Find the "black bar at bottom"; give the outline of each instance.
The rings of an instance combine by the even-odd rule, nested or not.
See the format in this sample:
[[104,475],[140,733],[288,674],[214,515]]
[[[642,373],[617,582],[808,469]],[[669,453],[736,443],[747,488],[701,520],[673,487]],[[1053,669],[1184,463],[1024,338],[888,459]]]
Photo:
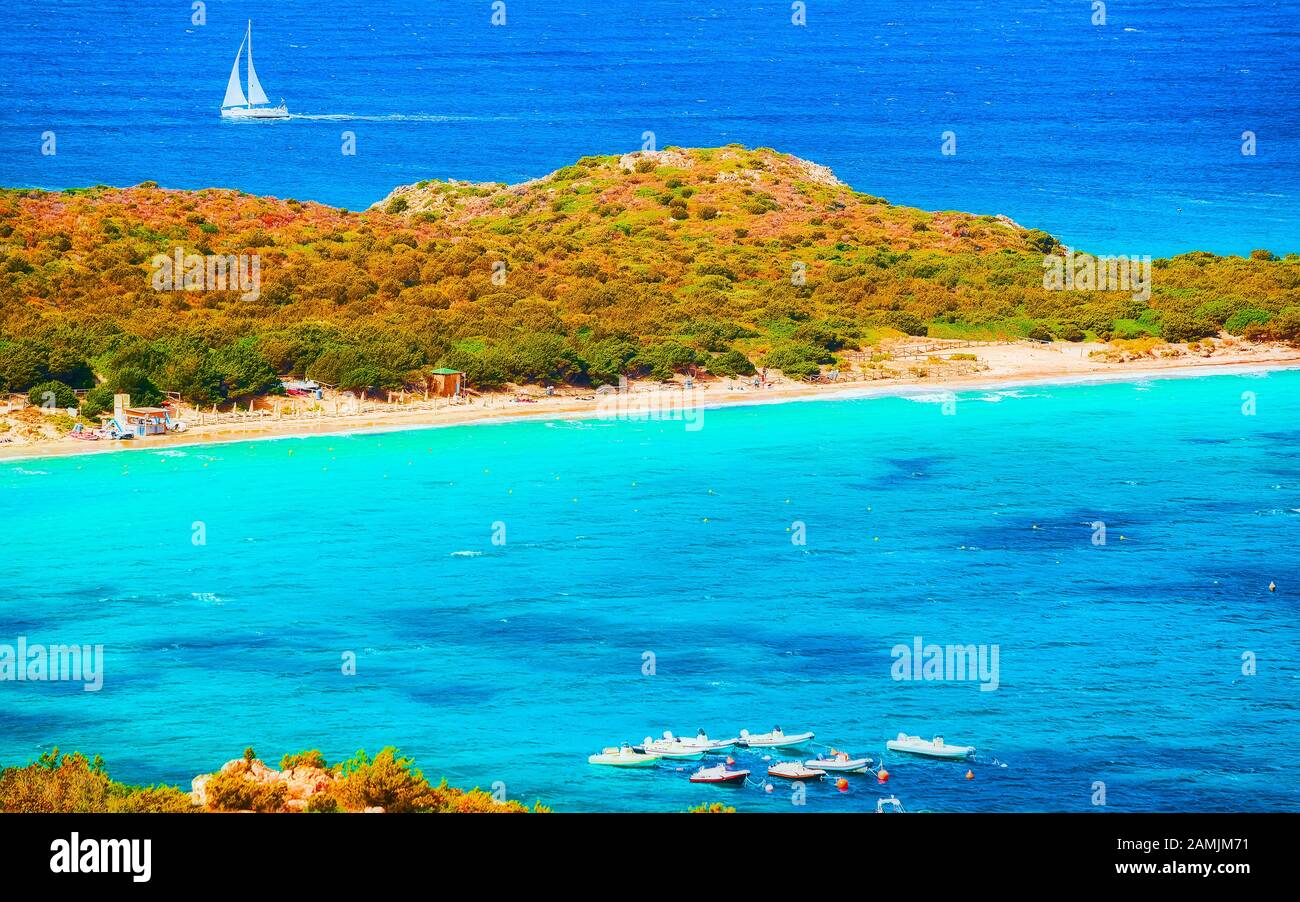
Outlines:
[[[338,889],[342,881],[385,886],[391,880],[451,888],[446,879],[478,879],[537,892],[549,884],[622,894],[693,887],[712,872],[722,886],[834,888],[842,895],[845,878],[866,887],[880,881],[917,887],[1043,887],[1043,879],[1068,887],[1108,884],[1181,890],[1192,883],[1227,891],[1259,877],[1286,878],[1296,856],[1284,846],[1300,825],[1297,814],[1003,815],[400,815],[6,815],[0,815],[0,860],[6,880],[25,884],[203,889],[269,887]],[[147,871],[143,844],[109,843],[103,840],[147,840]],[[116,873],[85,873],[95,863]]]

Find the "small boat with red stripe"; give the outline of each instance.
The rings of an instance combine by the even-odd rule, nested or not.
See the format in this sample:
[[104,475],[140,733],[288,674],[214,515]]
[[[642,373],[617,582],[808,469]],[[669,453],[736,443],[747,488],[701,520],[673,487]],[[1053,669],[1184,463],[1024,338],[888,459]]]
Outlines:
[[722,784],[728,784],[737,785],[742,784],[751,772],[744,769],[733,770],[726,764],[701,768],[689,777],[691,783]]

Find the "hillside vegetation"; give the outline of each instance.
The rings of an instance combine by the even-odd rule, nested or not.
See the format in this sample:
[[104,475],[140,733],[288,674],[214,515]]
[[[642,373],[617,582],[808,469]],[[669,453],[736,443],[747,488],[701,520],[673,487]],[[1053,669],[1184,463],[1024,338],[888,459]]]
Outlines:
[[247,748],[243,758],[229,761],[217,772],[196,778],[192,793],[168,785],[136,786],[111,780],[102,759],[77,753],[61,754],[56,747],[25,766],[0,767],[0,813],[88,813],[299,812],[326,813],[377,811],[396,813],[543,813],[550,810],[538,802],[530,808],[514,800],[501,800],[477,788],[468,791],[449,786],[445,780],[435,785],[429,782],[411,760],[390,746],[372,757],[363,751],[331,767],[317,749],[283,756],[280,771],[270,769]]
[[[544,178],[516,186],[431,181],[399,188],[369,211],[358,212],[225,190],[177,191],[156,187],[0,191],[0,391],[24,391],[52,380],[79,389],[102,383],[87,402],[89,412],[104,408],[117,388],[146,403],[169,389],[200,405],[276,391],[280,374],[306,375],[348,390],[418,384],[431,367],[463,368],[476,389],[512,383],[606,383],[624,374],[664,378],[694,366],[722,376],[750,372],[755,363],[809,375],[840,351],[901,333],[945,337],[1165,338],[1186,341],[1225,330],[1258,338],[1300,340],[1300,256],[1257,251],[1247,258],[1191,253],[1156,262],[1150,301],[1122,292],[1044,291],[1043,257],[1060,249],[1052,236],[1000,217],[904,208],[841,184],[827,169],[771,150],[727,147],[584,158]],[[261,293],[248,299],[237,291],[157,291],[150,260],[178,249],[195,254],[257,254]]]

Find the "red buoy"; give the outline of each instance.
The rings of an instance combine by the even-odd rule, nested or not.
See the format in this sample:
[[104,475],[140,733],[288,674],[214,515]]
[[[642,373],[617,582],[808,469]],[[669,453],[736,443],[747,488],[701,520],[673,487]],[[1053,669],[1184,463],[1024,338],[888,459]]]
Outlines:
[[882,765],[877,774],[877,779],[878,783],[883,784],[889,780],[890,776],[888,771]]
[[848,780],[842,777],[838,779],[836,784],[839,791],[842,792],[848,792]]

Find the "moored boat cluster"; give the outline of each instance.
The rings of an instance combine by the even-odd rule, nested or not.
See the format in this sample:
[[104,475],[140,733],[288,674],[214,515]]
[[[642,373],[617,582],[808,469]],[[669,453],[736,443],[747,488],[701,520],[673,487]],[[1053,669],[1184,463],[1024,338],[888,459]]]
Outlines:
[[[758,786],[770,793],[774,788],[772,783],[750,780],[753,770],[738,765],[733,754],[737,749],[761,753],[768,777],[792,781],[818,781],[833,773],[838,775],[837,788],[847,792],[848,782],[843,775],[873,775],[881,785],[889,781],[889,774],[882,763],[865,756],[857,757],[827,745],[812,759],[773,761],[773,755],[799,756],[814,744],[815,732],[785,733],[778,724],[771,732],[756,734],[743,730],[731,739],[713,739],[701,728],[695,737],[681,737],[666,730],[658,740],[648,736],[639,744],[625,743],[605,749],[588,757],[589,764],[623,768],[654,768],[662,762],[699,761],[709,755],[728,755],[724,763],[702,766],[689,777],[691,783],[738,786],[747,784]],[[930,740],[900,732],[897,737],[884,743],[888,751],[944,760],[964,760],[974,755],[974,746],[948,745],[941,736]],[[895,797],[880,800],[876,811],[902,811],[902,805]],[[971,779],[974,773],[968,770],[966,776]]]

